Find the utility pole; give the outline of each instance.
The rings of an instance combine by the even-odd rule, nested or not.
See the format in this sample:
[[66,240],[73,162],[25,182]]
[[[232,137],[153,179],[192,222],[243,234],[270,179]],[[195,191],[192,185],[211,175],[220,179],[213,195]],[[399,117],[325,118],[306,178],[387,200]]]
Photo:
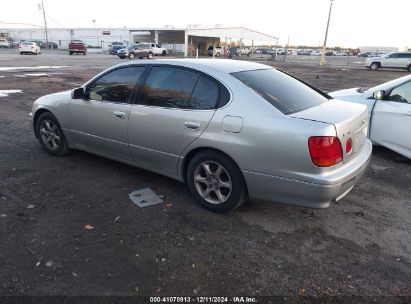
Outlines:
[[44,26],[46,39],[46,43],[45,45],[47,50],[49,47],[48,38],[47,25],[45,11],[43,0],[41,0],[41,4],[42,8],[44,21]]
[[335,0],[330,0],[330,5],[328,18],[326,30],[324,42],[322,50],[321,55],[320,65],[324,65],[325,63],[325,55],[327,39],[329,26],[331,14],[333,2]]

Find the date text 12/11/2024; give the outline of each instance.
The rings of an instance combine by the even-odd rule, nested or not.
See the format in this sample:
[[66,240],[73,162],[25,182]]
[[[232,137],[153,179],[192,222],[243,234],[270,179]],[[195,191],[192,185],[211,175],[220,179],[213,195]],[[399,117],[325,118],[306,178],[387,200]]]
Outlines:
[[257,299],[253,297],[246,297],[242,296],[234,297],[214,297],[200,296],[195,297],[150,297],[150,303],[257,303]]

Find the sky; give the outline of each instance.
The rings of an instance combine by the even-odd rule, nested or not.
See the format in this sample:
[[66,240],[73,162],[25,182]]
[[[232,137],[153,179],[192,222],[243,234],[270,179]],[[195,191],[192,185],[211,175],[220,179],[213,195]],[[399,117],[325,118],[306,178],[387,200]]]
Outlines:
[[[218,1],[180,0],[153,0],[149,1],[129,0],[118,1],[62,0],[43,0],[46,11],[48,26],[58,28],[94,27],[93,19],[97,28],[112,27],[161,27],[168,25],[185,28],[188,24],[199,24],[212,27],[218,24],[226,26],[242,26],[278,37],[280,44],[285,45],[289,36],[290,45],[310,45],[317,46],[323,43],[330,4],[330,0],[261,0],[257,1],[225,0]],[[334,0],[327,44],[329,46],[353,47],[366,46],[393,46],[398,47],[411,46],[411,0],[393,0],[387,1],[365,0]],[[42,0],[15,0],[3,2],[0,12],[0,28],[24,26],[10,23],[21,23],[43,25],[43,15],[37,6]]]

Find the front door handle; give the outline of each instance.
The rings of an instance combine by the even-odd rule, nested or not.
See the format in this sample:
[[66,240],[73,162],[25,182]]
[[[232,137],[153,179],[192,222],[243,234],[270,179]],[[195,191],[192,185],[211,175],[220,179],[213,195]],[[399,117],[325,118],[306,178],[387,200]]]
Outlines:
[[198,129],[200,128],[200,124],[199,123],[191,122],[187,122],[187,120],[184,124],[186,128],[191,129]]
[[122,119],[124,119],[126,115],[126,113],[118,111],[115,111],[113,112],[116,117]]

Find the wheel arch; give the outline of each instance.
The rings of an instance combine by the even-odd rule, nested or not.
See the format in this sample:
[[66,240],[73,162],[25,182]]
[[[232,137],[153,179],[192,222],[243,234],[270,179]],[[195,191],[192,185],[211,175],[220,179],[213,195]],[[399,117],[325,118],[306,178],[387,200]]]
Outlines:
[[36,125],[39,118],[42,114],[47,112],[52,114],[53,115],[54,115],[49,109],[45,108],[40,108],[34,113],[33,120],[33,127],[36,138],[38,138],[38,135],[36,129]]
[[190,162],[194,156],[201,152],[206,151],[212,151],[223,154],[225,156],[233,162],[239,169],[243,178],[245,186],[246,195],[248,198],[248,187],[244,176],[239,165],[237,163],[233,158],[223,151],[219,149],[211,147],[196,147],[188,152],[185,156],[182,162],[180,170],[181,170],[181,175],[183,179],[183,182],[186,183],[187,181],[187,168]]

